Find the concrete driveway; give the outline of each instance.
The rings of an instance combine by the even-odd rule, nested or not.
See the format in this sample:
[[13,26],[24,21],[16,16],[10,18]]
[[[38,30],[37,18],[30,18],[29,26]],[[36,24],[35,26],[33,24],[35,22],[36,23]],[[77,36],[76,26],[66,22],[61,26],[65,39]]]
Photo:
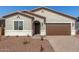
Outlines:
[[45,38],[49,41],[53,48],[55,52],[78,52],[79,50],[79,36],[46,36]]

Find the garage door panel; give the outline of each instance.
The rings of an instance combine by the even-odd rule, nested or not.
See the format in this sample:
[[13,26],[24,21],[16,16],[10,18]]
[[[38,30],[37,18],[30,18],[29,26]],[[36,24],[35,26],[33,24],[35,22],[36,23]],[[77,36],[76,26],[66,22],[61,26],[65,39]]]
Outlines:
[[53,23],[55,24],[51,23],[53,24],[47,24],[47,35],[70,35],[71,30],[70,23]]

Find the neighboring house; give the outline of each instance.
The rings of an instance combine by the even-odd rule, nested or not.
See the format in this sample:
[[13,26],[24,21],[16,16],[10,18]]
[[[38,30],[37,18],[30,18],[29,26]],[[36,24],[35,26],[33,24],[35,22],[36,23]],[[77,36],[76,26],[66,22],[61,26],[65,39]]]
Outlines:
[[76,24],[76,18],[72,16],[61,13],[54,10],[49,9],[44,7],[39,7],[41,8],[37,8],[30,11],[19,11],[3,16],[4,21],[3,19],[1,22],[0,30],[1,30],[3,31],[0,31],[1,33],[1,35],[8,36],[25,36],[29,35],[32,36],[36,34],[45,35],[76,35],[75,22]]
[[77,34],[79,34],[79,17],[78,17],[76,22],[76,26],[75,26]]

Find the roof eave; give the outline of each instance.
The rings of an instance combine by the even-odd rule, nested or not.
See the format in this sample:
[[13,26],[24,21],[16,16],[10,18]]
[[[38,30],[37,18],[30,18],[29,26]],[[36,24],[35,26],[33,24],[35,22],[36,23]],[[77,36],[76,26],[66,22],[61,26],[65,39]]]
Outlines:
[[77,18],[70,15],[65,14],[54,10],[50,9],[46,7],[39,7],[35,9],[32,9],[31,12],[33,12],[37,11],[41,9],[44,9],[57,13],[70,18],[74,20],[77,20]]

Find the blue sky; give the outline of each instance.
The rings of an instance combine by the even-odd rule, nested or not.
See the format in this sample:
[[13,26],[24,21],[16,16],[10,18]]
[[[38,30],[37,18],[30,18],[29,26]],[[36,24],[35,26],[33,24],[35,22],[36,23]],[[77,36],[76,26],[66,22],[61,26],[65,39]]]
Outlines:
[[[79,16],[79,6],[44,6],[52,9],[53,9],[57,11],[62,12],[66,14],[67,14],[77,17]],[[34,8],[41,7],[39,6],[0,6],[0,16],[6,15],[7,14],[11,12],[14,12],[20,10],[32,10]]]

